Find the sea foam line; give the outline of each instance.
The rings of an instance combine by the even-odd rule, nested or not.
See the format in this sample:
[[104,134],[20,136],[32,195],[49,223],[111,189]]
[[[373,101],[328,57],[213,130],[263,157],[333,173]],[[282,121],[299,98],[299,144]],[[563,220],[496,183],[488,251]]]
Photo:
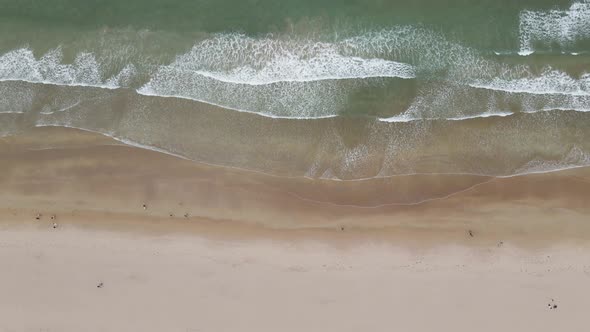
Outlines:
[[469,86],[474,88],[483,89],[494,91],[499,91],[511,93],[522,93],[540,95],[553,95],[576,96],[590,96],[590,92],[585,91],[581,90],[573,91],[563,91],[552,89],[537,89],[528,87],[520,84],[511,86],[508,82],[498,80],[488,83],[470,83]]
[[177,57],[171,64],[162,66],[161,70],[172,70],[178,73],[186,72],[199,73],[205,76],[229,83],[260,85],[281,82],[305,82],[328,79],[341,79],[379,77],[396,77],[409,79],[415,77],[415,72],[413,66],[403,63],[379,58],[369,55],[342,54],[341,45],[337,42],[332,43],[290,38],[285,39],[255,38],[240,34],[220,34],[196,44],[186,53]]
[[404,114],[387,118],[378,118],[379,121],[386,122],[395,123],[397,122],[402,123],[418,121],[458,121],[474,119],[480,118],[499,117],[505,117],[510,116],[516,114],[512,112],[499,112],[493,113],[487,112],[480,114],[456,117],[434,118],[436,117],[426,118],[419,118]]
[[222,82],[234,84],[253,85],[255,86],[260,85],[267,85],[279,83],[302,83],[329,80],[344,80],[359,79],[382,78],[397,78],[408,79],[415,78],[415,76],[388,75],[383,73],[376,73],[373,75],[360,75],[318,76],[302,77],[300,78],[284,79],[252,80],[236,78],[232,76],[221,73],[198,71],[194,71],[196,74]]
[[55,86],[74,87],[84,87],[97,88],[109,90],[114,90],[121,89],[121,87],[101,84],[95,84],[73,83],[65,83],[43,80],[30,80],[26,79],[8,78],[0,78],[0,82],[21,82],[33,84],[38,84]]
[[[413,67],[404,63],[371,57],[382,53],[394,54],[415,39],[416,29],[406,28],[362,35],[339,42],[329,43],[290,39],[284,40],[266,38],[258,39],[236,34],[220,35],[197,44],[188,52],[179,56],[171,64],[162,66],[150,75],[148,82],[135,91],[141,95],[182,98],[232,110],[273,118],[292,119],[318,119],[336,117],[341,111],[351,89],[345,91],[336,85],[327,86],[330,82],[315,86],[292,84],[279,87],[266,86],[278,83],[303,83],[324,80],[380,78],[387,77],[411,78],[415,76]],[[57,48],[36,59],[30,49],[19,49],[0,56],[0,81],[20,81],[53,85],[89,87],[116,89],[136,73],[134,67],[129,65],[108,80],[102,80],[102,66],[91,53],[79,53],[73,64],[62,64],[61,50]],[[487,81],[471,82],[470,87],[514,93],[557,94],[580,96],[590,95],[590,74],[585,79],[575,80],[560,73],[556,74],[549,73],[548,77],[501,80],[497,78]],[[465,49],[448,46],[458,53],[464,53]],[[398,122],[415,120],[399,118]],[[233,86],[239,84],[248,85],[244,87]],[[225,61],[218,61],[222,54]],[[313,112],[305,112],[311,109],[318,110]],[[218,85],[211,87],[211,82]]]
[[136,90],[136,92],[141,95],[148,96],[166,98],[175,98],[194,101],[230,110],[239,112],[252,114],[263,117],[268,118],[278,119],[295,120],[308,120],[323,119],[334,118],[340,116],[337,114],[333,114],[322,116],[299,117],[297,116],[283,116],[270,114],[268,113],[253,111],[230,107],[212,102],[182,95],[171,95],[161,94],[155,93],[143,88]]
[[552,94],[572,96],[590,96],[590,74],[586,73],[582,75],[579,79],[575,79],[563,72],[555,70],[547,70],[540,76],[534,77],[532,76],[512,79],[505,79],[497,77],[490,80],[477,80],[468,84],[470,87],[498,91],[502,91],[512,93],[524,93],[540,95],[548,95]]
[[[225,105],[214,103],[209,101],[181,95],[172,95],[158,94],[142,88],[134,90],[137,94],[150,97],[169,98],[175,98],[193,101],[233,111],[251,114],[267,118],[290,120],[315,120],[335,118],[341,116],[338,114],[333,114],[321,116],[283,116],[229,107]],[[377,118],[377,120],[382,122],[399,123],[421,121],[457,121],[493,117],[504,117],[518,114],[511,112],[488,112],[479,114],[451,117],[417,117],[404,113],[395,116],[384,118]],[[32,84],[40,84],[58,86],[82,87],[103,88],[109,90],[127,89],[116,87],[104,87],[78,84],[74,85],[57,84],[52,82],[34,82],[15,80],[0,80],[0,82],[6,81],[17,82],[24,82]],[[522,113],[532,113],[552,111],[563,111],[590,112],[590,109],[577,107],[549,107],[532,111],[522,111]],[[508,90],[500,90],[483,86],[478,86],[474,85],[473,88],[481,88],[489,90],[511,92],[515,93],[519,92],[523,92],[527,93],[527,91]],[[51,112],[40,112],[44,115],[48,115],[71,108],[79,104],[79,100],[75,105]],[[8,111],[0,111],[0,114],[25,114],[26,112],[20,111],[16,112]]]
[[[504,51],[493,51],[494,54],[498,56],[517,56],[515,55],[526,57],[526,56],[535,55],[555,55],[557,54],[547,51],[531,51],[533,50],[527,51],[513,51],[508,50]],[[579,51],[577,52],[567,52],[563,51],[559,53],[559,55],[570,56],[579,56],[588,54],[588,52]]]

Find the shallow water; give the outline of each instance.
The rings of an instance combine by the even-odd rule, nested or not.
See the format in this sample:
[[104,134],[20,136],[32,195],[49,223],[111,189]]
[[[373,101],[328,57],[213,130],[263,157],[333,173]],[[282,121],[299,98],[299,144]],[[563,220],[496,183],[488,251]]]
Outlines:
[[8,33],[0,34],[0,135],[10,135],[35,126],[68,126],[107,134],[121,140],[206,163],[249,169],[282,176],[303,176],[347,180],[418,173],[462,173],[504,176],[590,165],[590,1],[432,1],[246,1],[134,1],[90,1],[18,2],[0,1],[0,28]]

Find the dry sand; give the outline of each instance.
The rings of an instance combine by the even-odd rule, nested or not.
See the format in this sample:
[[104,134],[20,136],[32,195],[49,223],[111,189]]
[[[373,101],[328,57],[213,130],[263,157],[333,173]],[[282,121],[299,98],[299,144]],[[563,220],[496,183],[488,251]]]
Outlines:
[[[169,235],[165,236],[97,231],[82,231],[74,227],[52,228],[47,225],[41,228],[25,227],[0,232],[2,271],[0,278],[0,311],[3,317],[0,330],[9,331],[408,331],[584,331],[587,324],[587,309],[590,305],[587,286],[590,280],[590,254],[586,249],[554,248],[531,252],[508,247],[483,249],[470,249],[448,246],[427,250],[409,250],[399,246],[368,244],[347,249],[338,249],[328,244],[313,241],[292,243],[265,241],[228,241],[204,239],[197,236]],[[557,304],[557,309],[549,309],[548,304]]]
[[0,331],[469,331],[586,331],[586,312],[590,305],[590,217],[590,169],[582,169],[501,179],[473,176],[414,176],[365,181],[343,182],[277,178],[255,173],[203,165],[128,146],[102,136],[74,130],[44,127],[21,136],[0,138]]

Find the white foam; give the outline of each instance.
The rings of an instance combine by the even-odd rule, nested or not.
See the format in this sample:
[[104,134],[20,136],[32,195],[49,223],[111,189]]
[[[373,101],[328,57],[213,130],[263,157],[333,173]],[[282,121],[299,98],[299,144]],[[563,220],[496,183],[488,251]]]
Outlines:
[[550,94],[554,94],[576,96],[590,96],[590,74],[584,74],[579,79],[575,79],[563,72],[555,70],[547,70],[539,76],[535,76],[530,74],[525,77],[509,78],[495,77],[490,80],[477,80],[469,84],[472,87],[514,93],[524,93],[541,95]]
[[[379,59],[357,60],[351,58],[341,60],[341,64],[333,63],[326,63],[325,65],[312,66],[297,66],[294,62],[284,66],[272,64],[278,68],[274,69],[265,68],[261,71],[257,71],[250,67],[244,67],[233,70],[229,72],[211,72],[196,70],[194,73],[223,82],[236,84],[253,85],[264,85],[282,82],[307,82],[323,80],[357,79],[378,78],[402,78],[407,79],[415,77],[411,66],[401,63]],[[298,67],[293,76],[287,75],[277,75],[279,68],[287,69],[290,66]],[[335,69],[341,66],[339,74]]]
[[506,117],[515,114],[511,112],[486,112],[479,114],[475,115],[471,115],[451,117],[447,117],[435,118],[437,117],[427,118],[413,117],[407,113],[404,113],[400,115],[387,118],[380,118],[377,120],[384,122],[408,122],[424,120],[433,121],[440,120],[453,121],[457,121],[473,119],[481,118],[498,117]]
[[48,52],[39,59],[35,58],[33,51],[27,48],[16,49],[0,56],[0,81],[23,81],[31,83],[37,83],[72,86],[87,86],[114,89],[123,85],[135,72],[135,67],[131,64],[127,65],[121,72],[106,80],[102,78],[104,74],[100,64],[93,54],[84,52],[78,53],[73,63],[69,64],[63,63],[63,54],[60,48],[53,49]]
[[499,117],[505,117],[510,116],[515,114],[511,112],[487,112],[481,114],[461,117],[449,118],[446,120],[454,121],[458,121],[472,119],[480,118]]
[[582,113],[586,112],[590,112],[590,108],[586,108],[573,106],[574,107],[547,107],[542,109],[541,111],[547,112],[556,111],[569,111],[582,112]]
[[579,1],[573,3],[567,10],[559,10],[555,9],[547,11],[539,11],[525,10],[520,13],[519,34],[520,32],[520,50],[519,54],[524,55],[532,54],[535,50],[534,47],[536,43],[541,43],[545,45],[557,44],[563,48],[572,46],[576,41],[584,39],[590,38],[590,1]]
[[0,111],[0,114],[24,114],[27,112],[21,111]]
[[[524,57],[529,56],[535,54],[547,54],[550,52],[544,51],[540,51],[542,52],[530,50],[520,50],[515,52],[513,51],[508,51],[502,52],[494,51],[495,56],[496,55],[505,56],[516,55]],[[566,55],[577,56],[582,54],[582,52],[567,52],[563,51],[559,54]]]
[[386,118],[379,118],[379,121],[385,122],[396,123],[403,123],[421,120],[423,119],[416,118],[410,115],[406,112],[402,113],[402,114]]
[[114,87],[112,88],[121,87],[125,87],[130,86],[133,79],[137,72],[136,67],[132,64],[127,64],[119,73],[108,79],[106,81],[104,85],[108,87]]
[[[435,81],[421,86],[421,91],[403,113],[391,117],[379,119],[386,122],[407,122],[425,120],[442,120],[457,121],[477,118],[510,116],[515,113],[533,113],[548,110],[565,110],[583,112],[590,108],[590,95],[572,90],[560,89],[557,94],[549,93],[557,89],[556,84],[548,85],[554,89],[543,89],[517,78],[511,80],[495,78],[482,81],[475,87],[458,83]],[[574,81],[586,92],[588,87],[579,82],[587,82],[590,75],[586,74]],[[521,77],[531,73],[514,70],[507,77]],[[519,83],[511,85],[512,81]]]
[[204,103],[222,108],[227,109],[234,111],[253,114],[258,115],[264,117],[280,119],[289,119],[306,120],[319,119],[332,118],[338,116],[337,114],[320,115],[312,116],[283,115],[278,115],[262,111],[263,112],[253,111],[237,107],[232,107],[225,104],[220,104],[207,100],[195,98],[188,97],[184,95],[175,95],[173,94],[167,95],[150,91],[148,88],[144,87],[141,89],[137,90],[137,94],[148,96],[168,98],[175,98],[192,100]]
[[521,56],[528,56],[534,53],[534,51],[530,49],[526,49],[524,50],[520,50],[517,54]]
[[415,77],[414,68],[407,64],[376,57],[344,54],[339,43],[329,43],[305,39],[285,38],[253,38],[240,34],[222,34],[198,43],[187,53],[177,57],[171,64],[162,66],[154,73],[146,84],[136,91],[141,94],[159,96],[171,96],[199,101],[231,109],[260,114],[273,117],[302,118],[318,118],[335,116],[345,109],[349,94],[355,89],[364,85],[363,80],[370,78],[396,78],[409,79]]
[[[61,48],[56,48],[37,59],[29,48],[18,49],[0,56],[0,81],[17,81],[74,86],[91,86],[111,89],[130,86],[144,79],[145,84],[135,91],[143,95],[189,99],[237,111],[246,112],[277,118],[310,119],[333,117],[346,111],[350,104],[350,96],[360,89],[372,87],[383,82],[385,78],[414,78],[417,71],[426,76],[446,70],[442,84],[452,85],[451,90],[439,92],[421,82],[417,101],[411,110],[403,115],[384,119],[391,122],[405,122],[423,119],[465,119],[500,113],[509,108],[483,109],[479,103],[471,102],[473,90],[461,91],[467,86],[501,92],[586,97],[590,95],[590,74],[576,79],[558,71],[549,70],[539,75],[531,74],[526,66],[518,69],[483,58],[473,50],[449,41],[441,34],[420,28],[404,26],[370,32],[333,42],[287,37],[252,38],[239,34],[218,35],[198,43],[169,64],[154,68],[146,63],[139,67],[144,72],[138,73],[130,58],[120,54],[110,60],[84,52],[78,53],[72,63],[65,63]],[[586,109],[589,101],[562,102],[555,99],[546,104],[535,102],[533,109],[551,108]],[[461,105],[458,100],[468,100],[469,105]],[[524,104],[514,99],[512,104]],[[116,69],[112,68],[113,61],[117,63]],[[53,112],[52,108],[41,113]],[[27,96],[18,97],[25,100]]]
[[179,72],[190,71],[210,78],[229,83],[257,85],[270,84],[280,82],[303,82],[332,79],[343,79],[377,77],[388,77],[411,78],[415,77],[414,69],[410,65],[378,58],[362,58],[358,56],[349,56],[341,54],[337,43],[316,42],[309,40],[292,39],[254,38],[239,34],[222,34],[210,39],[205,40],[197,44],[187,53],[177,57],[175,61],[166,67],[165,71],[172,69]]
[[544,173],[554,171],[576,168],[583,167],[590,165],[590,155],[577,146],[574,145],[568,152],[567,154],[558,160],[540,160],[536,159],[528,162],[524,165],[515,171],[515,174],[525,174]]
[[392,28],[372,31],[356,36],[348,38],[338,43],[345,55],[361,55],[373,57],[377,55],[414,65],[419,72],[436,71],[446,69],[449,76],[454,79],[463,76],[467,70],[467,74],[471,73],[471,69],[485,70],[486,64],[477,51],[454,42],[446,38],[444,34],[420,27],[410,26],[398,26]]
[[505,50],[503,51],[493,51],[494,54],[500,56],[507,56],[514,55],[514,53],[513,51]]

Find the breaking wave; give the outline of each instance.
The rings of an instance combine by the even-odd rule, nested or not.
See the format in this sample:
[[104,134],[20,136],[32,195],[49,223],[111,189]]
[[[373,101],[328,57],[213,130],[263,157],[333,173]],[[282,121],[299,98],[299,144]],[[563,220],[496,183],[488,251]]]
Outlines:
[[7,53],[0,56],[0,81],[24,81],[32,83],[38,83],[62,85],[77,86],[89,86],[113,89],[127,85],[130,79],[136,72],[135,67],[131,64],[127,65],[118,73],[108,78],[104,78],[105,73],[100,63],[93,54],[84,52],[79,53],[71,64],[67,64],[63,63],[63,54],[60,48],[53,49],[38,59],[34,55],[33,51],[27,48],[22,48]]
[[573,47],[578,41],[590,38],[590,0],[574,2],[567,10],[560,10],[556,9],[547,11],[539,11],[525,10],[520,13],[519,33],[520,35],[520,55],[528,55],[536,52],[535,45],[542,45],[547,47],[552,44],[556,44],[563,49]]
[[[533,73],[527,65],[512,66],[486,58],[475,50],[452,41],[441,34],[424,28],[401,26],[333,40],[290,36],[271,36],[256,38],[234,33],[214,35],[194,44],[188,51],[165,64],[154,63],[148,65],[121,50],[102,57],[83,50],[68,60],[60,46],[37,58],[30,48],[15,49],[0,56],[0,81],[19,81],[70,86],[88,86],[112,89],[130,88],[143,95],[189,99],[229,109],[278,118],[312,119],[338,116],[347,112],[353,97],[369,100],[362,106],[368,109],[375,107],[388,108],[370,92],[389,88],[388,82],[401,82],[396,86],[415,86],[416,94],[403,93],[395,100],[408,99],[380,114],[385,121],[408,121],[436,119],[462,120],[478,117],[503,116],[516,112],[511,105],[519,105],[525,113],[552,109],[585,110],[590,108],[590,74],[584,73],[577,78],[548,66],[542,73]],[[588,3],[580,3],[571,7],[570,20],[584,14]],[[0,101],[1,112],[14,112],[16,101]],[[526,13],[521,15],[521,22],[532,37],[531,20]],[[472,98],[473,89],[489,90],[492,95]],[[14,98],[26,100],[26,91],[17,96],[13,93]],[[486,105],[474,100],[490,100]],[[586,25],[574,25],[579,31]]]

